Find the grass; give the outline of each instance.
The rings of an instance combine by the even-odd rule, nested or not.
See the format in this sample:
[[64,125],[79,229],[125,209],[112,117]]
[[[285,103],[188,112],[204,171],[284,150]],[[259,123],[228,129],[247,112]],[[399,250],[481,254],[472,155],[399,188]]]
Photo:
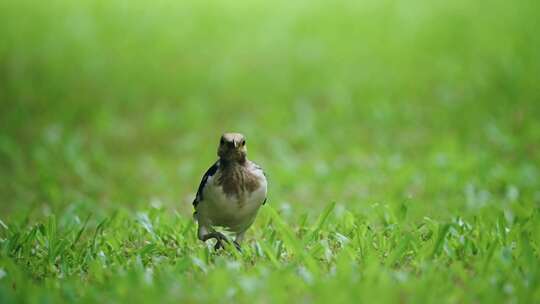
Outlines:
[[[0,257],[0,303],[94,302],[298,302],[529,303],[540,302],[540,168],[540,73],[539,7],[536,1],[376,1],[227,1],[64,1],[7,1],[0,2]],[[240,131],[247,135],[250,157],[265,168],[270,180],[269,200],[248,233],[242,254],[230,248],[219,253],[196,240],[191,201],[202,174],[215,159],[216,142],[223,131]]]
[[81,219],[71,214],[58,218],[52,215],[41,222],[11,226],[3,229],[2,256],[3,277],[0,291],[3,303],[16,302],[100,301],[115,302],[133,301],[140,302],[158,300],[168,302],[287,302],[291,297],[302,302],[346,302],[365,301],[398,302],[498,302],[516,301],[530,303],[538,299],[539,262],[536,253],[537,249],[532,237],[540,231],[538,210],[510,224],[502,212],[495,222],[477,217],[470,222],[458,217],[448,222],[441,222],[427,217],[416,223],[408,223],[406,209],[397,215],[380,206],[374,206],[372,211],[381,212],[382,219],[369,221],[364,214],[336,209],[331,203],[317,221],[294,221],[292,226],[270,206],[263,211],[252,234],[253,239],[239,254],[233,247],[219,253],[198,243],[191,220],[156,208],[134,214],[121,212],[99,220]]

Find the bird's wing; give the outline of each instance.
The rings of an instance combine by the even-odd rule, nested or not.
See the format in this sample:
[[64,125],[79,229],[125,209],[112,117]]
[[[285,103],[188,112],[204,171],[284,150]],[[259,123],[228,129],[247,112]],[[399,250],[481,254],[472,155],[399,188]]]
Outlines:
[[200,201],[201,202],[203,199],[203,191],[209,177],[213,176],[217,171],[219,167],[219,161],[218,161],[212,165],[206,172],[203,177],[198,188],[196,196],[193,202],[193,206],[196,207]]
[[[265,172],[262,168],[262,167],[257,164],[253,162],[252,162],[254,166],[256,169],[261,171],[265,177],[266,179],[267,177],[267,176]],[[264,204],[262,205],[266,204],[267,200],[267,196],[266,196],[262,204]]]

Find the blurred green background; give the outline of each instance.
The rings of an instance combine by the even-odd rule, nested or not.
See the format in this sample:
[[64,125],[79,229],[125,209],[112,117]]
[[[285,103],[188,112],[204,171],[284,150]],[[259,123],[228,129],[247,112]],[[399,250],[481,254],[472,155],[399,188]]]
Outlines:
[[422,217],[447,218],[457,214],[476,215],[501,209],[508,215],[539,207],[540,79],[539,1],[372,1],[86,1],[21,1],[0,1],[0,218],[5,220],[63,212],[70,209],[105,214],[117,208],[138,209],[156,205],[190,216],[192,198],[204,171],[214,161],[219,135],[228,130],[247,134],[250,157],[264,167],[270,178],[269,203],[285,211],[316,213],[332,201],[342,208],[369,214],[369,206],[380,203],[394,209],[406,203],[413,219]]
[[[534,0],[503,1],[349,0],[324,1],[90,0],[0,0],[0,303],[44,303],[77,302],[100,303],[151,302],[267,303],[296,301],[303,303],[353,302],[424,303],[534,303],[540,300],[540,39],[540,1]],[[191,202],[204,171],[215,161],[219,136],[228,130],[246,134],[250,158],[264,167],[269,179],[269,199],[248,234],[241,253],[231,250],[215,252],[196,239]]]

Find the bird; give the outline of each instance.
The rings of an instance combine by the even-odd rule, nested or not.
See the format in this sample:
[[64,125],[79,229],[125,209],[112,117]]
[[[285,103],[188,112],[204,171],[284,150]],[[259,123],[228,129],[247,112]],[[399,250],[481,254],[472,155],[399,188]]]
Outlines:
[[231,243],[225,235],[214,228],[219,226],[236,235],[233,243],[236,248],[241,251],[240,245],[244,238],[246,232],[253,223],[261,206],[267,202],[267,176],[261,167],[247,158],[246,136],[239,133],[224,133],[220,139],[217,151],[218,159],[204,174],[197,191],[193,204],[195,210],[194,217],[198,224],[197,233],[198,239],[204,242],[212,238],[216,240],[215,250],[223,248],[225,243]]

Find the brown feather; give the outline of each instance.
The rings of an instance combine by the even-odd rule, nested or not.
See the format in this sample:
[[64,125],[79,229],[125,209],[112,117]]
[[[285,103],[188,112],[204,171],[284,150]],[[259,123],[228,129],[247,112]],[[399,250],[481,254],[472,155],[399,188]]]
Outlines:
[[244,163],[232,162],[222,162],[223,167],[220,173],[217,177],[218,184],[222,186],[224,192],[228,195],[235,195],[239,198],[243,192],[251,193],[256,190],[260,187],[260,183],[257,177],[248,170],[246,166],[249,164],[249,161],[245,161]]

